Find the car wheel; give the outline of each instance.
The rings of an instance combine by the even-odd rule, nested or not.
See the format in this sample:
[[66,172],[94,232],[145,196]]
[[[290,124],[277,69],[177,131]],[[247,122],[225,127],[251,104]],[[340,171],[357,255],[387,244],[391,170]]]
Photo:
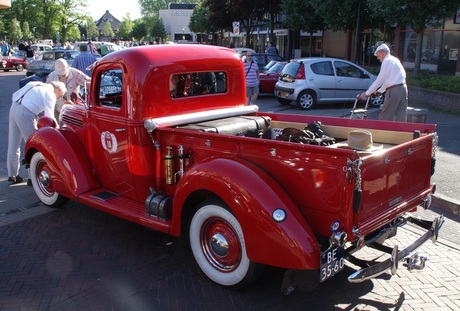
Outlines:
[[316,96],[313,92],[309,91],[302,91],[299,95],[296,102],[299,109],[306,110],[307,110],[313,107],[316,103]]
[[22,72],[24,70],[24,66],[22,64],[18,64],[16,65],[16,69],[18,72]]
[[259,275],[263,266],[250,261],[246,253],[246,246],[242,229],[237,219],[228,209],[225,204],[217,200],[207,200],[199,207],[191,220],[189,234],[190,246],[196,261],[201,269],[208,278],[220,285],[233,288],[240,288],[248,285],[254,281]]
[[47,162],[45,158],[41,152],[38,152],[33,155],[31,160],[30,167],[31,180],[33,188],[36,194],[42,203],[48,206],[53,207],[58,207],[64,204],[69,200],[65,197],[56,192],[53,188],[53,183],[49,175],[49,167]]
[[371,97],[370,102],[371,106],[375,107],[379,107],[383,102],[384,100],[384,96],[383,94],[379,96],[375,96]]
[[283,105],[287,105],[291,103],[291,100],[277,97],[278,102]]
[[4,72],[9,72],[9,69],[4,69]]

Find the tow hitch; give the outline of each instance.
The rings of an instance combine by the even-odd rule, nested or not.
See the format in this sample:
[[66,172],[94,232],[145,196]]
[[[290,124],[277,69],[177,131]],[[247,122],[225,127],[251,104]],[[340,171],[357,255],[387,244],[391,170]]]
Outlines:
[[428,230],[414,242],[403,250],[399,251],[397,245],[391,250],[391,257],[384,261],[376,264],[370,265],[352,274],[348,278],[349,282],[354,283],[358,283],[376,277],[389,269],[393,275],[396,273],[399,261],[405,261],[405,266],[407,266],[409,270],[415,269],[420,270],[424,268],[427,258],[424,256],[420,256],[416,253],[412,255],[410,254],[425,242],[431,238],[432,242],[436,243],[439,233],[439,231],[444,221],[443,215],[436,218],[431,222],[419,220],[409,216],[406,220]]

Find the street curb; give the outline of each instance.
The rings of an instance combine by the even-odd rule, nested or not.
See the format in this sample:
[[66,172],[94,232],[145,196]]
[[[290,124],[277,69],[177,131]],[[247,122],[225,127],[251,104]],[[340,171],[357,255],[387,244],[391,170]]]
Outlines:
[[432,197],[432,205],[437,207],[443,210],[449,211],[451,213],[455,215],[459,215],[460,213],[460,201],[456,199],[451,198],[441,194],[433,194]]

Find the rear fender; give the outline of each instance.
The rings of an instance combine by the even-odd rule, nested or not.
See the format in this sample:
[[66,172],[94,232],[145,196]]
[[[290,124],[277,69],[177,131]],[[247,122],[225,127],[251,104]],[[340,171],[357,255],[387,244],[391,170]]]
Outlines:
[[[220,158],[207,161],[195,165],[184,175],[179,184],[173,202],[173,225],[171,229],[171,234],[180,235],[182,214],[186,208],[195,208],[186,201],[195,192],[204,191],[211,192],[225,202],[237,218],[243,230],[248,256],[252,261],[268,265],[293,269],[318,269],[320,256],[319,246],[311,229],[304,217],[281,186],[264,171],[251,163],[238,159],[226,159]],[[275,222],[272,215],[276,209],[282,209],[286,214],[285,220],[281,222]]]
[[87,156],[82,144],[72,132],[60,130],[50,127],[43,127],[33,133],[26,142],[25,151],[25,163],[30,166],[31,158],[35,152],[41,152],[45,158],[50,168],[50,178],[53,180],[54,190],[60,194],[73,200],[77,200],[79,194],[98,187],[99,185],[96,179],[92,174],[93,169]]

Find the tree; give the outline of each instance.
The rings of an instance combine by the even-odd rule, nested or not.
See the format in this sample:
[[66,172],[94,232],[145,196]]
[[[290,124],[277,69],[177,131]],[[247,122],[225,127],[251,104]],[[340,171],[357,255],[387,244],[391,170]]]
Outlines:
[[[316,31],[320,31],[325,29],[325,25],[324,20],[321,16],[317,14],[313,5],[312,1],[304,0],[283,0],[281,4],[281,8],[286,15],[286,23],[288,27],[297,30],[302,30],[307,32],[310,34],[309,47],[309,56],[311,56],[313,47],[312,44],[313,40],[313,35]],[[305,16],[305,12],[309,12],[309,14]]]
[[153,25],[150,28],[150,34],[154,41],[162,42],[166,36],[166,32],[163,20],[157,16],[156,16],[153,21]]
[[99,32],[97,28],[96,23],[92,20],[91,19],[87,21],[87,38],[88,40],[92,38],[94,39],[98,37],[99,37]]
[[143,40],[147,35],[147,31],[146,24],[144,20],[145,19],[138,19],[134,21],[134,24],[132,32],[132,36],[139,41]]
[[343,0],[339,1],[335,0],[310,0],[317,14],[323,17],[326,27],[334,31],[342,30],[354,34],[353,56],[352,57],[355,63],[359,58],[358,52],[360,51],[359,35],[364,28],[372,28],[378,25],[383,18],[379,16],[375,16],[371,17],[371,10],[369,9],[368,0]]
[[32,38],[32,34],[29,27],[29,23],[26,21],[22,23],[22,27],[21,28],[23,35],[24,38]]
[[105,37],[113,38],[115,35],[115,34],[112,28],[110,21],[106,20],[103,25],[101,30],[101,34]]
[[[281,2],[278,0],[266,0],[262,2],[262,5],[264,9],[267,13],[268,14],[268,18],[266,21],[268,22],[268,26],[270,30],[270,36],[269,40],[272,41],[274,40],[274,29],[275,19],[276,15],[280,13],[281,9]],[[306,11],[304,12],[308,12],[310,11]]]
[[368,0],[373,10],[373,16],[383,16],[388,23],[396,23],[409,26],[413,29],[416,34],[416,47],[414,69],[414,73],[417,77],[420,73],[422,50],[422,42],[424,31],[429,27],[440,27],[442,21],[446,16],[453,15],[456,10],[460,7],[460,0]]
[[[195,9],[191,17],[189,25],[189,29],[194,32],[197,33],[204,34],[202,33],[212,32],[211,30],[211,26],[209,21],[210,17],[210,12],[208,7],[206,7],[201,3],[199,3],[195,8]],[[201,43],[203,43],[203,35],[201,35]]]
[[127,39],[131,38],[131,34],[133,27],[133,23],[130,17],[129,13],[125,14],[127,15],[122,19],[120,26],[118,30],[118,36],[121,38]]
[[23,36],[18,20],[15,18],[10,22],[9,27],[9,38],[14,41],[16,42],[23,37]]

